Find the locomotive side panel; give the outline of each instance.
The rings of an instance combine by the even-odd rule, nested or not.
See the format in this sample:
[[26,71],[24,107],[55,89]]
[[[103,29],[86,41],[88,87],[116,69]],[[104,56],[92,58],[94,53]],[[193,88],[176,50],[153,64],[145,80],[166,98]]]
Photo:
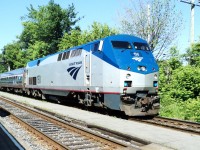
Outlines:
[[[51,56],[42,61],[39,65],[27,68],[27,83],[26,88],[30,88],[39,89],[45,94],[50,94],[54,95],[67,96],[69,90],[81,90],[84,84],[84,77],[82,76],[77,75],[79,74],[84,74],[84,69],[83,64],[84,66],[84,61],[83,57],[79,57],[82,55],[75,57],[75,56],[69,59],[62,59],[58,61],[59,54],[58,54]],[[64,54],[65,53],[61,53],[63,56],[64,58]]]

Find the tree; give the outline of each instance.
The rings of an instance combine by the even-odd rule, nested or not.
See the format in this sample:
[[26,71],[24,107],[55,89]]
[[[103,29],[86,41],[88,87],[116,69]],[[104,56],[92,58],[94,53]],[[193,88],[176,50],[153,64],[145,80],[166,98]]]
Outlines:
[[179,54],[179,49],[178,51],[177,47],[171,47],[170,50],[169,55],[166,60],[162,60],[158,61],[160,69],[159,71],[160,75],[159,80],[161,86],[162,84],[161,89],[162,89],[166,90],[165,89],[169,90],[168,89],[167,85],[171,84],[172,80],[172,75],[174,71],[175,70],[182,66],[182,64],[180,60],[181,60],[181,56]]
[[[64,33],[69,33],[73,28],[77,28],[75,26],[75,24],[81,19],[76,17],[78,15],[75,11],[74,5],[69,5],[67,9],[62,9],[59,4],[55,4],[53,0],[50,0],[47,6],[39,6],[38,9],[33,8],[32,4],[29,9],[28,7],[29,14],[25,17],[22,19],[27,20],[23,22],[24,29],[20,37],[19,37],[21,42],[23,43],[22,45],[25,50],[29,49],[35,50],[39,52],[40,50],[41,54],[39,55],[35,55],[36,54],[35,52],[33,57],[33,58],[56,52],[58,51],[58,44],[61,38],[63,37]],[[42,46],[39,46],[39,43],[42,43]],[[45,48],[42,51],[41,48]]]
[[26,57],[24,56],[26,56],[26,52],[24,51],[22,51],[20,42],[18,41],[16,42],[14,42],[10,44],[7,44],[4,48],[3,55],[4,53],[5,64],[10,67],[11,70],[18,68],[25,67],[25,65],[27,61]]
[[86,31],[87,36],[88,34],[88,41],[92,41],[97,39],[104,38],[104,37],[117,34],[118,32],[116,29],[112,28],[105,24],[101,24],[97,22],[94,22],[91,26],[88,31]]
[[106,24],[102,24],[95,22],[89,27],[89,29],[84,31],[78,30],[73,30],[69,33],[65,33],[64,37],[61,40],[59,44],[59,48],[62,49],[68,49],[68,48],[80,45],[94,40],[106,37],[107,36],[116,34],[118,32],[115,29],[111,28],[107,25]]
[[169,58],[168,63],[171,69],[174,70],[179,68],[179,66],[180,68],[182,64],[180,60],[181,60],[181,56],[179,54],[179,49],[178,51],[177,47],[171,47],[170,50],[169,54],[170,52],[170,57],[169,55],[170,59]]
[[169,60],[165,60],[159,61],[160,70],[159,71],[160,76],[159,77],[159,94],[161,98],[161,106],[160,115],[166,117],[183,119],[195,121],[200,121],[199,113],[200,105],[200,70],[199,66],[189,65],[182,65],[180,60],[181,58],[178,53],[177,49],[173,46],[170,50]]
[[42,41],[37,41],[33,44],[29,44],[29,46],[27,50],[26,49],[27,59],[30,60],[35,59],[46,56],[47,54],[48,56],[48,51],[50,46],[46,43]]
[[133,34],[145,39],[149,42],[150,47],[154,53],[157,59],[161,57],[166,49],[174,40],[177,36],[178,32],[178,30],[181,26],[182,20],[181,14],[176,11],[175,6],[175,5],[172,0],[150,0],[146,3],[142,3],[140,0],[138,5],[135,1],[131,1],[132,6],[133,4],[133,7],[127,8],[125,9],[125,13],[122,18],[120,22],[121,24],[121,31],[129,34]]
[[187,50],[186,54],[183,54],[183,56],[188,63],[188,64],[194,66],[198,66],[196,67],[200,66],[200,42],[198,42],[193,44],[192,43],[192,47],[187,49]]
[[0,73],[8,71],[7,70],[7,68],[5,67],[7,67],[5,63],[5,60],[3,52],[1,55],[0,53]]
[[176,99],[181,99],[179,100],[185,101],[191,98],[194,99],[195,99],[200,96],[200,68],[191,66],[182,66],[174,71],[172,75],[172,81],[170,85],[170,90],[169,92],[171,96],[172,97]]
[[65,33],[59,44],[59,46],[58,44],[60,50],[66,49],[76,46],[80,45],[86,42],[86,38],[82,37],[84,36],[80,30],[71,30],[71,32],[69,33]]

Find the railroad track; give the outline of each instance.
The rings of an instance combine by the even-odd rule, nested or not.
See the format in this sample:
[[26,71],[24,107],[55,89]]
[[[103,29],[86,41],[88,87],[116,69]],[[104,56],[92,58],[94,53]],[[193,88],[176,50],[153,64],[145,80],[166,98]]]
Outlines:
[[150,119],[138,118],[130,118],[129,120],[137,121],[146,123],[155,125],[165,127],[174,129],[179,130],[185,132],[194,133],[200,135],[200,123],[199,123],[188,121],[181,120],[168,118],[164,117],[157,116],[155,117]]
[[99,134],[98,132],[94,132],[90,129],[88,130],[74,125],[57,118],[51,116],[42,112],[29,108],[26,107],[7,99],[0,98],[0,107],[5,110],[9,112],[11,117],[13,118],[18,122],[24,126],[30,131],[41,138],[56,149],[96,149],[127,149],[125,148],[132,149],[139,149],[139,146],[143,146],[150,143],[144,143],[136,141],[134,143],[133,139],[127,139],[132,142],[131,143],[122,141],[123,140],[116,139],[112,137]]

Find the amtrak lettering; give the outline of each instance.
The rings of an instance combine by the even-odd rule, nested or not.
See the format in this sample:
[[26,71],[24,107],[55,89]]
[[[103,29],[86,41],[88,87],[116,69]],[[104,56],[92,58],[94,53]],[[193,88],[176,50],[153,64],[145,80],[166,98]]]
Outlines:
[[69,66],[72,66],[82,64],[82,61],[78,61],[80,62],[74,62],[69,64]]

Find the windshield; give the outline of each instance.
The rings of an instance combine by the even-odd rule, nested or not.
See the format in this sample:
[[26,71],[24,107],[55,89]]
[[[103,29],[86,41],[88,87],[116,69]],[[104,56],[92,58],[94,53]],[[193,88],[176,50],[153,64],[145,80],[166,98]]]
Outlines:
[[126,41],[111,41],[112,43],[113,48],[120,49],[132,49],[132,47],[130,43]]
[[144,50],[149,51],[150,49],[147,43],[143,43],[135,42],[133,44],[135,49],[138,50]]
[[143,43],[135,42],[133,44],[135,49],[137,50],[141,50],[150,51],[150,49],[147,43]]

